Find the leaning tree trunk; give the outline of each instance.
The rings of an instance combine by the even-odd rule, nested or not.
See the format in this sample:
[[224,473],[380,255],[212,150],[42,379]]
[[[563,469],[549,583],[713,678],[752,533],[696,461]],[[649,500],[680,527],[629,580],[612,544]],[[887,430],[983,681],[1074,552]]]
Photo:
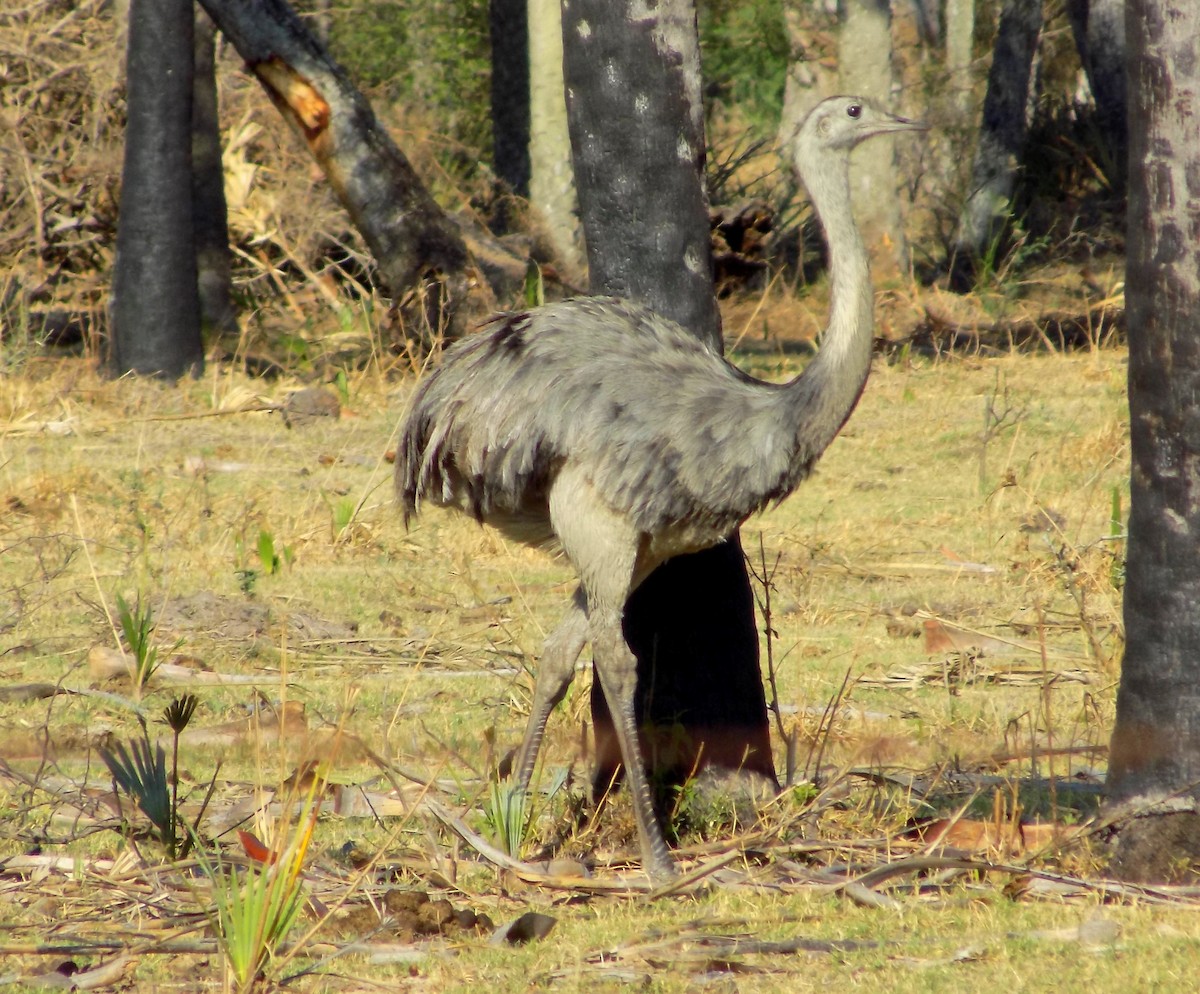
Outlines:
[[498,285],[516,287],[523,276],[524,267],[480,236],[469,247],[457,222],[438,207],[402,152],[378,122],[368,102],[284,0],[201,0],[203,7],[234,46],[294,131],[303,139],[370,248],[387,290],[397,299],[414,290],[431,329],[459,333],[494,304],[490,295],[479,295],[486,285],[474,275],[472,257]]
[[192,157],[193,215],[200,310],[203,326],[218,334],[237,334],[239,330],[232,291],[231,260],[228,231],[215,70],[215,26],[201,8],[195,8],[193,105],[192,110]]
[[1120,824],[1113,870],[1124,878],[1159,881],[1185,873],[1194,878],[1200,871],[1200,543],[1200,270],[1200,58],[1200,9],[1194,3],[1171,0],[1129,0],[1127,27],[1130,103],[1141,111],[1130,119],[1129,199],[1126,285],[1132,473],[1124,607],[1126,642],[1110,756],[1108,796],[1129,817]]
[[[662,0],[653,9],[601,0],[574,0],[564,7],[563,39],[568,115],[593,293],[620,295],[645,303],[719,349],[720,330],[713,285],[707,199],[703,184],[705,150],[695,12],[692,0]],[[751,770],[774,781],[751,592],[737,537],[704,553],[670,560],[642,585],[626,607],[625,634],[638,659],[637,714],[647,761],[658,784],[677,784],[698,769]],[[597,743],[596,787],[603,790],[619,766],[619,755],[598,681],[592,681]]]
[[1027,115],[1033,64],[1043,19],[1042,0],[1004,0],[994,47],[969,193],[956,232],[950,286],[962,292],[972,288],[980,259],[1001,238],[1006,227],[1028,131]]
[[193,15],[190,0],[135,0],[130,4],[127,55],[127,119],[112,294],[109,368],[116,376],[131,372],[177,378],[184,374],[202,372],[203,359],[193,234],[191,119],[193,64]]

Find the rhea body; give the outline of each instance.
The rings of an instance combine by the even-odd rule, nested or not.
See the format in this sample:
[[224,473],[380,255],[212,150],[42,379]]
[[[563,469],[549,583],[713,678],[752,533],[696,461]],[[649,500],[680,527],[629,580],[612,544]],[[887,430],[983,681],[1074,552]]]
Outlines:
[[596,672],[609,705],[632,799],[645,869],[656,879],[671,876],[674,866],[653,810],[635,726],[636,661],[622,634],[622,615],[629,595],[662,561],[719,544],[752,514],[787,496],[806,476],[849,417],[866,382],[871,360],[873,295],[866,251],[850,211],[849,151],[871,136],[924,127],[852,96],[824,100],[806,118],[786,148],[826,233],[831,273],[831,309],[818,354],[798,377],[782,385],[749,377],[677,324],[626,300],[584,297],[495,318],[477,335],[454,345],[418,388],[401,431],[395,482],[407,519],[425,502],[458,508],[524,544],[558,544],[579,574],[580,585],[562,622],[549,637],[539,663],[530,716],[514,769],[520,790],[529,788],[548,715],[565,694],[584,643],[591,641]]

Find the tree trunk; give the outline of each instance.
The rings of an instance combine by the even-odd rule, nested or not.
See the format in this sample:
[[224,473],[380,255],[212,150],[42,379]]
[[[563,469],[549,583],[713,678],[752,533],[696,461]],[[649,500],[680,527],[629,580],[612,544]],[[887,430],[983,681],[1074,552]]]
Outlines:
[[[885,277],[908,271],[909,259],[897,192],[897,174],[894,138],[886,136],[863,145],[851,159],[850,182],[856,217],[872,259],[872,269]],[[840,91],[844,93],[868,97],[887,107],[892,105],[893,78],[890,0],[842,0],[838,55]]]
[[568,116],[578,192],[586,235],[591,291],[635,299],[675,320],[715,347],[720,347],[720,321],[713,288],[707,196],[703,185],[705,146],[694,7],[690,0],[666,0],[657,5],[657,15],[603,0],[572,0],[563,11],[564,63]]
[[218,334],[237,334],[239,330],[232,292],[231,266],[215,72],[215,26],[203,10],[195,8],[194,71],[192,114],[192,156],[193,216],[200,311],[203,326]]
[[836,93],[837,74],[823,65],[821,54],[813,48],[810,33],[811,19],[816,16],[813,5],[806,0],[786,0],[783,12],[783,27],[789,43],[789,54],[778,138],[781,147],[785,146],[811,110],[823,99]]
[[996,37],[983,110],[979,139],[975,154],[970,191],[957,230],[951,270],[951,287],[962,292],[973,287],[979,261],[995,246],[1005,230],[1028,131],[1028,107],[1033,65],[1043,18],[1042,0],[1004,0]]
[[1114,871],[1127,879],[1156,880],[1200,873],[1200,616],[1200,354],[1200,241],[1197,237],[1200,190],[1200,9],[1194,3],[1171,0],[1129,0],[1126,24],[1131,105],[1141,109],[1130,121],[1129,198],[1126,292],[1132,472],[1124,606],[1126,640],[1107,784],[1111,802],[1134,809],[1139,816],[1120,825]]
[[563,39],[560,0],[529,0],[529,44],[531,123],[529,154],[531,170],[530,202],[544,222],[553,251],[572,274],[583,269],[580,233],[563,76]]
[[496,174],[519,196],[528,197],[530,177],[529,141],[530,135],[530,72],[528,18],[528,0],[489,0],[489,19],[491,54],[491,91],[493,162]]
[[944,45],[946,69],[951,97],[950,102],[962,124],[972,104],[972,75],[970,71],[973,60],[974,48],[975,0],[946,0],[945,13],[945,41]]
[[[201,0],[203,7],[234,46],[295,132],[303,139],[372,252],[385,286],[395,299],[417,290],[414,309],[408,312],[427,327],[414,329],[421,335],[443,331],[455,336],[495,304],[490,295],[480,297],[483,281],[474,278],[472,261],[458,223],[438,207],[401,151],[378,122],[369,104],[284,0]],[[505,271],[487,268],[489,277],[503,279]]]
[[191,130],[193,63],[193,15],[190,0],[135,0],[130,4],[127,55],[127,121],[112,296],[112,333],[108,367],[117,376],[130,372],[176,378],[186,373],[198,374],[204,369],[193,233]]
[[1124,191],[1128,153],[1128,132],[1125,63],[1125,0],[1068,0],[1067,10],[1082,63],[1085,69],[1096,108],[1096,120],[1103,139],[1104,154],[1101,165],[1113,191],[1118,194]]
[[[720,330],[713,285],[707,199],[703,185],[705,151],[695,10],[691,0],[661,0],[653,9],[598,0],[572,0],[563,9],[564,68],[571,139],[593,292],[635,299],[674,319],[719,350]],[[666,563],[632,597],[626,609],[625,634],[638,659],[638,719],[653,778],[661,784],[679,784],[690,774],[706,768],[724,771],[751,770],[775,783],[751,594],[737,537],[713,549]],[[620,763],[609,716],[593,680],[593,704],[597,741],[597,789],[604,789]]]

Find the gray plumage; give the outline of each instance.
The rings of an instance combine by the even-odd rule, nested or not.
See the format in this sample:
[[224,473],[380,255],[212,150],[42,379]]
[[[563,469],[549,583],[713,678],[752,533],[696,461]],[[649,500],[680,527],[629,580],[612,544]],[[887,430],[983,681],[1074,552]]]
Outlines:
[[797,378],[784,385],[751,378],[676,324],[626,300],[591,298],[573,300],[494,318],[478,335],[454,345],[417,390],[400,436],[395,482],[407,520],[426,502],[457,508],[525,543],[559,543],[581,576],[581,586],[564,620],[548,640],[538,672],[531,715],[515,768],[520,788],[528,789],[547,716],[569,686],[576,658],[588,638],[613,717],[631,792],[647,871],[659,878],[672,873],[672,863],[651,806],[633,722],[634,660],[620,632],[625,599],[658,564],[674,556],[724,541],[747,517],[791,493],[840,430],[862,392],[870,366],[873,302],[866,252],[850,212],[848,154],[855,145],[874,135],[923,127],[882,111],[861,98],[837,97],[824,100],[807,117],[787,147],[826,232],[831,266],[831,314],[818,355]]
[[677,325],[636,304],[616,299],[584,298],[496,318],[479,335],[455,347],[420,390],[404,434],[402,494],[408,513],[422,500],[460,506],[478,519],[517,531],[544,529],[549,540],[548,493],[558,464],[567,458],[585,464],[597,491],[641,532],[656,534],[683,521],[722,537],[771,500],[788,494],[820,452],[779,419],[776,408],[799,424],[816,411],[810,378],[790,389],[799,396],[781,405],[788,388],[751,380]]

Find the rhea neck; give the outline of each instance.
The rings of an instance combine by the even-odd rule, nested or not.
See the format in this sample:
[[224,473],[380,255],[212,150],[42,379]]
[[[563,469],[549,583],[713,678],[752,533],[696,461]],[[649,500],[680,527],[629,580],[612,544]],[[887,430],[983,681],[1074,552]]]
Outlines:
[[858,401],[870,369],[873,337],[873,297],[867,252],[851,212],[848,150],[823,150],[816,154],[797,154],[796,166],[825,234],[830,270],[830,308],[828,322],[820,337],[818,354],[788,388],[794,399],[798,431],[805,432],[804,447],[814,456],[819,455],[837,434]]

